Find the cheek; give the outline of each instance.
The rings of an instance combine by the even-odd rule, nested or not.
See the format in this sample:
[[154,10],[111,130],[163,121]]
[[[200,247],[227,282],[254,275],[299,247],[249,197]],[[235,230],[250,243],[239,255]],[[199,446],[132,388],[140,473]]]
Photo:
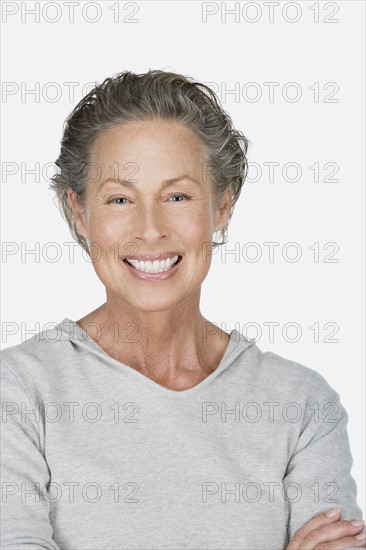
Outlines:
[[[186,250],[197,251],[201,251],[202,243],[206,243],[211,241],[213,220],[211,211],[206,204],[199,203],[186,210],[183,209],[171,216],[167,214],[166,224],[170,229],[170,236],[173,242],[178,238]],[[131,237],[129,229],[132,225],[125,220],[122,222],[120,214],[114,215],[110,210],[100,207],[92,211],[89,219],[91,240],[98,243],[103,250],[116,243],[122,244]]]
[[190,243],[193,248],[199,247],[203,241],[211,240],[211,227],[212,223],[209,216],[206,212],[201,212],[193,216],[191,216],[182,223],[182,234],[184,235],[184,239],[187,244]]
[[195,222],[185,228],[182,238],[183,248],[187,254],[186,259],[189,263],[189,271],[193,277],[200,279],[206,276],[211,264],[212,248],[212,235],[210,231],[210,226],[208,222],[204,223],[201,219],[199,223]]
[[116,217],[111,216],[110,213],[105,213],[103,216],[103,212],[99,212],[98,214],[91,217],[90,223],[91,231],[94,236],[94,240],[100,242],[101,246],[108,246],[123,239],[124,232],[124,228],[120,220]]

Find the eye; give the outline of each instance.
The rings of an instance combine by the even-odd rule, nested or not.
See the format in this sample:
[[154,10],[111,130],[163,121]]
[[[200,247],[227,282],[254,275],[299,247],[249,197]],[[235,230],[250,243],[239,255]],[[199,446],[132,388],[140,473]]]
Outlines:
[[[179,194],[178,193],[170,195],[170,198],[175,197],[183,197],[187,200],[191,199],[190,198],[189,196],[184,194]],[[185,201],[177,200],[172,201],[175,202],[183,202]]]
[[124,203],[120,203],[122,202],[117,203],[116,201],[129,200],[125,197],[119,197],[112,199],[108,201],[108,204],[112,203],[117,204],[126,204]]

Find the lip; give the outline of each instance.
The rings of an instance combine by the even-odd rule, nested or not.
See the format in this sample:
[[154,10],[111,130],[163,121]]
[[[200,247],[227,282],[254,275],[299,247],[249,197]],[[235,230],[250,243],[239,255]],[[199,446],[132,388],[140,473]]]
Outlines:
[[175,256],[183,256],[179,252],[171,251],[168,252],[152,254],[146,254],[130,255],[122,258],[123,260],[127,259],[128,260],[133,260],[150,261],[159,260],[157,261],[163,260],[167,258],[171,258]]
[[[127,262],[125,257],[122,261],[123,264],[136,279],[147,281],[160,281],[165,280],[173,276],[178,270],[182,261],[182,255],[179,255],[180,258],[178,262],[174,267],[167,271],[159,273],[149,273],[140,271],[133,267]],[[178,255],[177,253],[173,255]],[[169,255],[165,257],[170,257]]]

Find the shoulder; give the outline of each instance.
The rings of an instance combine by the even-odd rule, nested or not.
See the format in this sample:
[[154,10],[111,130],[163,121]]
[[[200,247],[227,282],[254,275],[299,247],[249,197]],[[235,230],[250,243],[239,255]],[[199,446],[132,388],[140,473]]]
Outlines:
[[299,362],[270,351],[262,351],[256,342],[251,349],[253,360],[250,375],[252,383],[266,389],[270,392],[273,387],[278,392],[291,396],[300,396],[307,399],[318,397],[323,397],[335,401],[339,399],[339,395],[324,376],[316,370]]
[[1,350],[0,354],[1,364],[1,377],[3,381],[15,377],[29,388],[34,388],[39,384],[46,383],[50,375],[57,370],[60,370],[60,365],[70,352],[71,344],[67,334],[60,329],[60,324],[56,324],[49,328],[36,333],[16,345],[9,346]]

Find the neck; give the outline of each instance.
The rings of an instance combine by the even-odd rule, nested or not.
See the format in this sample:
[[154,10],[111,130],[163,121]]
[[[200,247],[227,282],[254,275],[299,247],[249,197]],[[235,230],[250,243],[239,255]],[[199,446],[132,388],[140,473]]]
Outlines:
[[189,385],[188,378],[197,382],[210,374],[218,366],[230,340],[230,336],[225,332],[202,316],[199,307],[199,295],[181,304],[177,309],[169,309],[158,311],[141,311],[108,299],[102,306],[78,321],[79,325],[111,356],[132,367],[154,380],[164,382],[162,385],[179,384],[178,379],[182,384]]

